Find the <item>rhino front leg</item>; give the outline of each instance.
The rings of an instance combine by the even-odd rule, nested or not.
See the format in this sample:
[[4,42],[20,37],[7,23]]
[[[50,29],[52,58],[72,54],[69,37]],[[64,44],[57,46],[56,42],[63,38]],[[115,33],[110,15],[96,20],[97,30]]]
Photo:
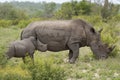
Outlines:
[[72,50],[69,50],[69,54],[68,57],[69,55],[69,60],[73,57],[73,53]]
[[25,57],[22,57],[23,63],[25,63]]
[[72,58],[68,61],[71,63],[75,63],[75,62],[79,55],[79,44],[76,43],[74,44],[69,45],[69,50],[70,48],[71,53],[69,53],[69,58]]

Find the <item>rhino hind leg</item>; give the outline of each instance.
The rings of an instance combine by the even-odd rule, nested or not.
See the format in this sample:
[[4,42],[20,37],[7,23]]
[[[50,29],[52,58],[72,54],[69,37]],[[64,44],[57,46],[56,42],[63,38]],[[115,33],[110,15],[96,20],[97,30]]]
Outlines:
[[72,53],[69,53],[69,58],[70,58],[69,62],[71,63],[75,63],[75,62],[79,55],[79,44],[75,43],[75,44],[68,45],[68,46]]
[[32,50],[29,54],[30,57],[32,61],[32,62],[34,66],[34,50],[32,53]]

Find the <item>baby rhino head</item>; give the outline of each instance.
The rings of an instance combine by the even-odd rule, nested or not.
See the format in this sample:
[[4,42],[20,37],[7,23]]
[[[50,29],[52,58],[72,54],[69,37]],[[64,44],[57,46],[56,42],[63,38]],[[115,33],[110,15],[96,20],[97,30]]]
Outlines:
[[11,43],[8,48],[6,52],[5,53],[5,57],[8,59],[12,58],[14,55],[14,50],[15,52],[14,48],[14,44],[12,43]]

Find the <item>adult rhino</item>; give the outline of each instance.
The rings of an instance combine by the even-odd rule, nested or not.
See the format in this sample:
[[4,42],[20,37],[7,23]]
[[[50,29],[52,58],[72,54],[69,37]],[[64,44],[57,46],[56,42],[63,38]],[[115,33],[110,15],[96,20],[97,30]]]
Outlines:
[[[30,24],[22,31],[21,35],[21,39],[30,38],[28,37],[33,36],[41,42],[41,43],[46,45],[47,43],[47,50],[49,51],[53,51],[55,52],[65,50],[69,50],[69,61],[70,63],[74,63],[78,57],[79,53],[79,49],[80,47],[89,46],[98,59],[102,59],[107,58],[109,53],[113,50],[113,47],[110,47],[106,46],[101,42],[100,35],[101,30],[97,32],[90,24],[80,19],[75,19],[77,20],[73,20],[51,21],[40,21],[34,22]],[[39,48],[39,44],[37,47]]]

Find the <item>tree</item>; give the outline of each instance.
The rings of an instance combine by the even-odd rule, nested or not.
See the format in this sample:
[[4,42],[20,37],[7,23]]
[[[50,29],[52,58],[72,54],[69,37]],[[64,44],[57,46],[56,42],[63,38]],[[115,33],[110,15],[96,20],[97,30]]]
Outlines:
[[54,13],[56,9],[56,3],[52,2],[49,3],[43,2],[44,7],[43,8],[43,12],[42,16],[46,18],[50,18],[53,17]]
[[82,14],[83,15],[89,15],[91,12],[91,6],[90,2],[89,2],[85,0],[79,1],[81,2],[73,1],[73,0],[70,2],[66,2],[62,4],[60,10],[59,9],[56,13],[56,18],[59,19],[71,19],[73,15],[74,16],[78,16]]
[[101,15],[103,19],[105,19],[110,15],[109,6],[108,0],[104,0],[104,5],[101,11]]
[[90,2],[86,1],[87,0],[83,0],[77,4],[79,5],[77,6],[80,14],[85,15],[89,15],[91,12],[91,6]]
[[115,5],[112,3],[108,2],[108,0],[104,0],[104,6],[103,6],[101,11],[101,15],[104,21],[105,20],[106,21],[108,19],[117,14],[118,14],[119,10],[119,6]]
[[57,11],[55,15],[57,19],[68,19],[72,18],[73,11],[72,8],[72,4],[70,2],[66,2],[62,4],[60,9]]
[[71,0],[73,1],[71,1],[72,7],[72,9],[73,15],[78,16],[79,15],[78,2],[76,1]]
[[25,19],[27,17],[24,11],[20,10],[17,9],[8,3],[2,3],[4,4],[0,4],[0,19],[8,19],[12,20],[19,19]]

